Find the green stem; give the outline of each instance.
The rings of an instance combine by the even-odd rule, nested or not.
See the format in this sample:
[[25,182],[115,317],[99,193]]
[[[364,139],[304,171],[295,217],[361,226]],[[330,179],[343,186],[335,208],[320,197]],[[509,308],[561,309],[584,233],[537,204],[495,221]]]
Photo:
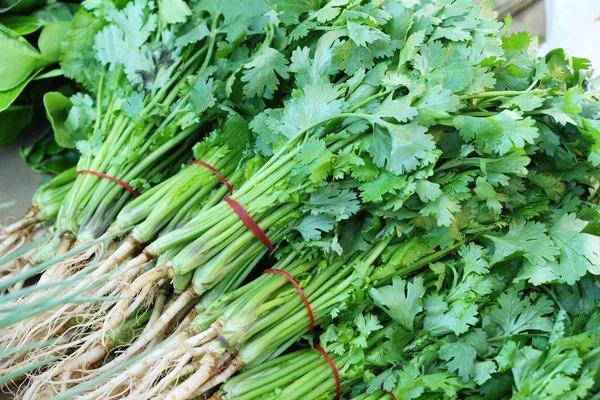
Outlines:
[[494,91],[484,92],[467,95],[458,96],[460,100],[465,100],[481,98],[499,97],[518,96],[527,93],[541,94],[547,91],[542,89],[536,89],[538,90],[514,91]]

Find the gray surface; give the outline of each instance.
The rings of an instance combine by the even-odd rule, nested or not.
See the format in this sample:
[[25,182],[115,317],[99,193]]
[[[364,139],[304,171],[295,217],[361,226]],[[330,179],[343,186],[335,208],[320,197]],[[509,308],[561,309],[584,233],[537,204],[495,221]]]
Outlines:
[[[11,207],[0,209],[0,224],[4,225],[22,217],[29,207],[31,203],[31,198],[36,189],[40,185],[43,175],[33,173],[25,162],[19,157],[19,145],[15,144],[4,148],[0,148],[0,204],[8,202],[15,202]],[[18,143],[23,144],[33,138],[25,138],[25,142]]]

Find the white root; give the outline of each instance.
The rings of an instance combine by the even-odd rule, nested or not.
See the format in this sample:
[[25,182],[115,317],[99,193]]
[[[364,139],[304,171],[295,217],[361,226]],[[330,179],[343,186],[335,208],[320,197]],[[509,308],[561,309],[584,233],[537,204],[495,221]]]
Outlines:
[[201,360],[199,368],[182,383],[178,386],[166,396],[165,400],[182,400],[192,398],[192,394],[196,392],[200,386],[206,382],[216,373],[218,362],[221,356],[222,355],[210,350],[205,353]]
[[5,264],[0,267],[0,276],[12,275],[13,276],[23,271],[25,266],[29,263],[30,258],[34,255],[37,250],[35,247],[21,256],[16,258]]
[[106,332],[110,329],[114,328],[117,324],[124,320],[129,314],[129,302],[133,300],[135,303],[136,299],[136,295],[145,288],[151,286],[161,279],[168,278],[172,278],[173,274],[173,270],[168,267],[158,267],[152,269],[141,275],[132,283],[127,288],[123,294],[124,299],[118,302],[113,308],[107,317],[103,327],[103,331]]
[[[110,344],[103,344],[104,339],[102,331],[96,331],[91,335],[86,338],[83,345],[65,359],[61,360],[39,378],[51,384],[56,382],[56,377],[61,376],[60,382],[65,386],[67,379],[69,383],[80,382],[86,379],[90,372],[90,367],[105,358],[114,345]],[[166,297],[166,292],[161,295],[157,296],[157,301],[158,315],[161,311]],[[79,379],[70,379],[75,372],[79,376]]]
[[179,296],[179,298],[172,304],[168,307],[151,329],[147,331],[142,335],[123,353],[99,369],[103,371],[109,371],[120,363],[125,361],[140,351],[150,343],[154,338],[158,334],[165,328],[178,313],[181,310],[189,303],[195,299],[196,295],[189,290]]
[[[57,310],[48,312],[40,316],[24,321],[3,334],[0,343],[5,346],[22,346],[32,342],[49,340],[64,330],[66,325],[76,317],[89,316],[86,320],[91,322],[77,324],[79,326],[70,328],[71,332],[81,334],[94,325],[102,322],[112,302],[83,302],[75,304],[65,304]],[[96,245],[79,257],[66,261],[74,265],[83,260],[87,260],[100,249]],[[136,276],[146,263],[142,263],[146,257],[141,257],[128,264],[129,270],[133,270]],[[99,297],[105,295],[117,284],[110,281],[99,289],[89,295]],[[124,250],[112,259],[118,258],[131,251],[132,246],[130,241],[128,246],[121,246]],[[46,281],[61,279],[57,276],[53,277],[49,273],[46,277]],[[40,297],[43,293],[37,293],[35,297]],[[73,290],[86,288],[77,287]]]
[[9,235],[25,229],[39,222],[39,220],[36,215],[38,210],[37,210],[32,207],[25,216],[24,218],[10,225],[9,225],[2,229],[2,234]]
[[[177,381],[182,376],[184,376],[193,371],[194,366],[188,364],[193,358],[191,353],[187,353],[178,360],[176,366],[158,382],[154,384],[156,377],[159,373],[152,373],[149,380],[146,376],[145,381],[150,381],[150,383],[135,385],[139,388],[131,394],[134,399],[138,394],[147,393],[148,397],[153,396],[165,390],[169,387],[171,383]],[[148,387],[152,387],[149,390]]]
[[[125,371],[110,380],[89,394],[90,398],[94,399],[102,393],[112,393],[116,390],[122,393],[121,387],[128,381],[130,387],[135,387],[136,392],[143,393],[149,392],[158,393],[167,389],[167,382],[172,379],[176,380],[182,377],[183,370],[187,368],[187,364],[192,358],[205,353],[208,343],[216,337],[222,325],[222,321],[215,321],[210,328],[203,332],[190,337],[191,332],[182,330],[176,331],[166,340]],[[132,398],[137,398],[131,393]]]
[[240,360],[236,358],[227,368],[220,373],[209,380],[198,389],[192,396],[192,398],[200,397],[207,391],[222,383],[226,382],[229,378],[244,367],[244,364]]
[[180,343],[181,336],[173,336],[163,343],[165,344],[159,347],[143,358],[135,363],[119,374],[103,384],[99,387],[83,396],[80,400],[87,399],[93,400],[111,395],[117,390],[122,393],[129,389],[121,389],[125,383],[134,381],[138,378],[147,374],[149,369],[160,363],[165,363],[165,356],[177,348]]
[[166,305],[167,294],[166,290],[162,289],[156,298],[154,302],[152,313],[147,323],[142,332],[142,335],[152,327],[160,317],[164,309],[165,303]]
[[15,246],[18,241],[22,239],[20,235],[15,234],[11,234],[5,239],[0,244],[0,256],[5,256],[10,254],[12,248]]

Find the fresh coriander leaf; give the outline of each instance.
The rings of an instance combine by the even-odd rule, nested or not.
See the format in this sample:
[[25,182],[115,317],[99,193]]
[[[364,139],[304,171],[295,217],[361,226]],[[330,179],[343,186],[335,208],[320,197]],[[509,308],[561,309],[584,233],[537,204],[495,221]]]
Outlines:
[[278,76],[284,79],[288,79],[288,63],[285,56],[275,49],[268,47],[261,51],[259,55],[255,56],[252,61],[244,65],[243,75],[241,80],[246,83],[244,87],[244,94],[249,97],[257,96],[262,97],[266,93],[270,94],[274,93],[280,83]]
[[460,132],[461,137],[467,141],[474,140],[477,145],[483,151],[488,154],[497,153],[495,154],[503,155],[515,149],[522,149],[527,144],[533,144],[535,139],[539,136],[539,132],[535,126],[535,121],[530,118],[523,119],[521,113],[513,111],[505,110],[495,116],[485,117],[458,116],[454,118],[455,125]]
[[425,288],[423,284],[423,278],[419,276],[414,278],[410,283],[398,277],[394,277],[391,285],[370,289],[369,293],[375,304],[382,309],[395,321],[411,332],[414,330],[414,322],[415,318],[423,309],[423,303],[422,299],[425,294]]
[[491,321],[499,325],[504,335],[509,336],[533,331],[550,332],[552,328],[552,321],[548,315],[554,311],[553,303],[545,297],[541,296],[530,295],[522,298],[516,289],[512,288],[500,295],[497,301],[497,305],[491,308],[488,315]]

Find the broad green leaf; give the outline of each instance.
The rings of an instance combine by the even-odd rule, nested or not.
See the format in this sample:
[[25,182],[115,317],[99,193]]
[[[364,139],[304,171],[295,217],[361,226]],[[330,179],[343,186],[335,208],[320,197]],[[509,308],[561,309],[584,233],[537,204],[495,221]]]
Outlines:
[[43,22],[34,16],[30,15],[23,16],[19,15],[12,15],[0,17],[0,23],[12,30],[16,33],[20,35],[27,35],[32,33],[38,30],[43,26]]
[[23,82],[40,68],[48,64],[41,56],[38,51],[34,48],[24,39],[12,31],[0,25],[0,54],[2,54],[2,61],[0,64],[0,91],[4,91],[15,88]]
[[69,98],[58,92],[49,92],[44,95],[43,100],[47,118],[54,132],[55,139],[58,144],[63,147],[71,148],[75,147],[75,143],[71,137],[71,132],[66,128],[65,124],[72,104]]
[[32,75],[27,79],[17,86],[9,90],[4,91],[0,91],[0,112],[7,109],[18,97],[30,81],[34,79],[38,74],[41,70],[36,73]]
[[0,16],[0,24],[4,25],[15,32],[20,35],[27,35],[32,33],[52,22],[59,21],[68,21],[72,19],[74,11],[79,7],[72,4],[68,4],[57,2],[43,7],[28,15],[6,15]]
[[58,21],[46,25],[40,34],[38,41],[38,46],[42,57],[43,57],[50,62],[58,62],[61,51],[61,45],[71,24],[66,21]]
[[[21,148],[19,152],[22,159],[30,166],[33,171],[46,174],[57,175],[70,168],[76,165],[79,158],[79,154],[76,150],[60,147],[55,141],[53,133],[48,127],[46,132],[37,140],[33,144]],[[40,204],[39,201],[45,200],[37,198],[38,202],[34,201],[35,204]],[[36,195],[40,195],[41,192],[37,190]],[[51,182],[55,183],[54,178]]]
[[46,0],[0,0],[0,14],[10,11],[14,13],[24,13],[36,8],[45,3]]
[[30,106],[15,106],[10,108],[9,108],[0,113],[0,146],[4,146],[12,142],[27,125],[31,122],[33,115],[33,108]]

